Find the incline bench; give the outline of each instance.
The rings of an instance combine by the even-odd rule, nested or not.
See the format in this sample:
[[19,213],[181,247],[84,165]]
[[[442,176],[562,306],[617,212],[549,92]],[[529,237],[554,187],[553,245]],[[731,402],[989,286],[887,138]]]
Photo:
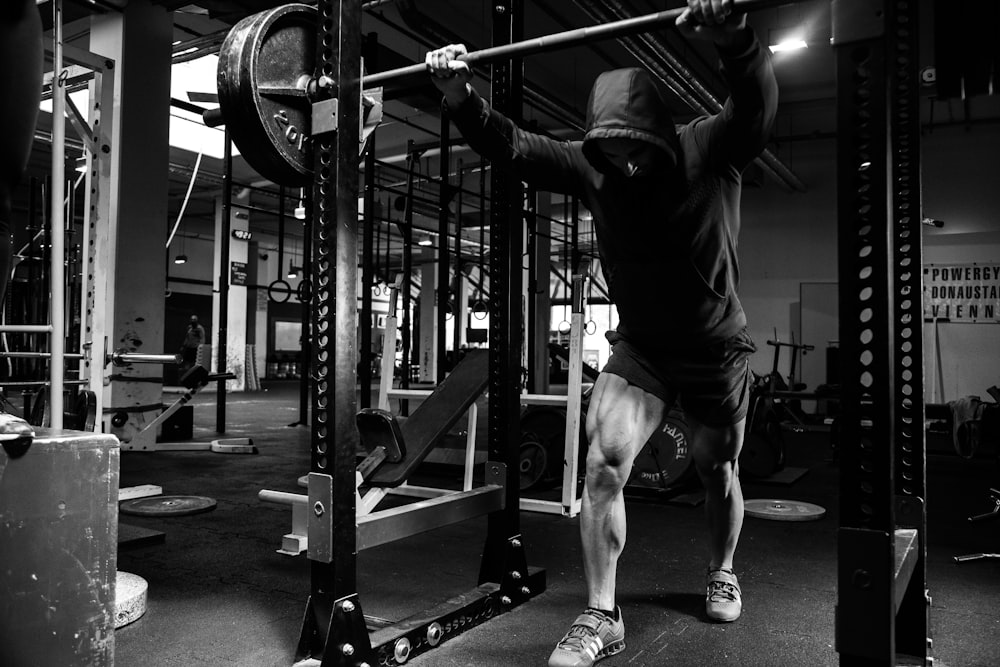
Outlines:
[[[375,544],[362,544],[361,531],[363,525],[373,523],[380,518],[371,514],[375,507],[390,490],[403,484],[433,449],[486,389],[488,382],[488,350],[469,350],[451,372],[413,412],[407,419],[399,421],[388,411],[375,408],[362,409],[356,417],[361,443],[368,453],[358,466],[356,476],[356,503],[359,528],[359,549]],[[259,491],[258,497],[261,501],[293,505],[293,531],[284,536],[280,553],[296,555],[307,549],[307,521],[308,495],[266,490]],[[395,528],[388,530],[382,528],[380,542],[391,541],[385,537],[395,533]],[[437,501],[452,501],[457,493],[427,502],[432,505]],[[484,487],[464,493],[482,496]],[[363,497],[359,491],[362,486],[370,487]],[[432,529],[435,525],[427,525],[424,530]]]

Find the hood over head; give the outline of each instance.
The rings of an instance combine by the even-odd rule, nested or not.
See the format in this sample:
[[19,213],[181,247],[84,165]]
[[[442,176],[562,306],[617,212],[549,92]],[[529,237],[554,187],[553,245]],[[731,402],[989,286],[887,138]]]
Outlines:
[[586,132],[583,144],[583,152],[593,167],[604,174],[614,170],[594,140],[613,138],[634,139],[652,144],[666,153],[671,164],[676,164],[679,151],[679,143],[670,110],[658,87],[649,72],[642,68],[626,68],[608,71],[599,75],[592,88],[588,102]]

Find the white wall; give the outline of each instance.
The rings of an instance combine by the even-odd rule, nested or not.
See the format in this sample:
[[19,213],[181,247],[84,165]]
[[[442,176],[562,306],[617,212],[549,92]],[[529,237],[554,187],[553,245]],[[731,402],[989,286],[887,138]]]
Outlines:
[[[761,188],[744,189],[740,249],[742,276],[741,296],[759,352],[750,361],[755,372],[770,371],[773,349],[764,343],[776,334],[785,341],[798,332],[800,283],[837,282],[835,141],[829,139],[796,142],[781,149],[780,156],[807,185],[807,193],[790,193],[768,177]],[[1000,125],[986,125],[940,127],[922,137],[923,199],[925,216],[943,220],[946,224],[940,229],[923,226],[924,263],[1000,262]],[[927,401],[944,402],[970,393],[982,395],[991,384],[1000,384],[1000,325],[984,324],[942,323],[938,325],[938,355],[932,379],[929,352],[925,364],[925,376],[936,384],[927,386]],[[835,330],[823,339],[802,341],[817,346],[815,361],[822,360],[827,341],[840,338]],[[788,353],[783,349],[780,372],[788,373]],[[932,339],[929,330],[925,334],[928,345]]]

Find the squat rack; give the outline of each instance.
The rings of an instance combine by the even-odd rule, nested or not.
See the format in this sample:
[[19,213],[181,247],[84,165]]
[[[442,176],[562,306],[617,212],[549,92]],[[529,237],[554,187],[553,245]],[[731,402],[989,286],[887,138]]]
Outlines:
[[[898,649],[929,663],[930,647],[925,564],[926,540],[920,297],[922,293],[917,87],[918,5],[914,0],[840,0],[832,3],[833,39],[838,65],[838,220],[843,396],[843,433],[838,571],[837,648],[843,665],[895,665]],[[312,269],[314,416],[309,480],[311,591],[297,653],[299,664],[370,666],[389,659],[386,646],[373,647],[362,614],[356,579],[357,528],[355,519],[356,381],[358,137],[349,131],[317,135],[314,158],[315,246]],[[518,398],[514,388],[520,387],[521,183],[507,173],[492,172],[491,238],[497,251],[491,254],[489,459],[508,464],[501,478],[516,470]],[[409,630],[407,649],[426,649],[541,592],[520,582],[527,568],[519,530],[517,484],[502,485],[506,504],[490,514],[477,596],[461,608],[453,606]],[[361,0],[320,0],[316,68],[337,90],[337,127],[359,127]],[[520,105],[521,71],[516,57],[570,45],[569,41],[549,40],[545,49],[518,48],[523,0],[499,0],[493,3],[493,36],[495,45],[506,45],[493,62],[492,106],[515,119]],[[784,3],[748,0],[735,5],[740,12]],[[533,579],[544,588],[544,571]],[[368,83],[387,81],[387,72]]]

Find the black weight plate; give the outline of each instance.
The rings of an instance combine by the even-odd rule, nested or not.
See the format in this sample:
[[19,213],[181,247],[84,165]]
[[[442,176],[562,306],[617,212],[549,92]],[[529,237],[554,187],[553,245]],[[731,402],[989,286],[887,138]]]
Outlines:
[[[531,406],[523,411],[519,423],[522,443],[529,439],[539,443],[546,449],[548,464],[548,476],[562,476],[565,445],[566,412],[564,408],[545,406]],[[580,448],[581,462],[585,455],[586,438],[583,430],[583,421],[581,418]]]
[[303,186],[312,181],[311,132],[312,102],[306,97],[306,88],[315,68],[315,48],[318,14],[316,8],[301,4],[288,4],[244,18],[232,28],[220,49],[217,80],[220,108],[231,137],[246,161],[262,176],[282,185]]
[[670,410],[636,457],[627,485],[633,487],[665,490],[678,485],[688,479],[694,472],[692,455],[688,428],[682,412],[677,408]]
[[529,437],[521,441],[519,453],[519,486],[521,491],[533,489],[538,486],[545,480],[548,466],[548,455],[546,447],[536,440]]
[[27,420],[31,425],[49,427],[50,421],[48,399],[48,390],[45,388],[40,388],[36,393],[32,402],[30,413]]
[[216,507],[216,501],[211,498],[199,496],[153,496],[155,497],[140,498],[122,502],[120,506],[120,512],[127,515],[148,516],[182,516],[211,511]]

